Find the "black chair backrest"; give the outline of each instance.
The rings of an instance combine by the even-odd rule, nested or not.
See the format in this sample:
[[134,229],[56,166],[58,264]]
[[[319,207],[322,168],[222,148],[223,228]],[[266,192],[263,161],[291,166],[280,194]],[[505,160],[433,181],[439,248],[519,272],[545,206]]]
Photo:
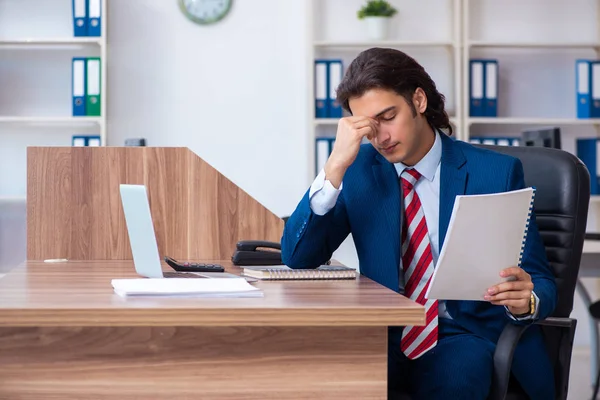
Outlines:
[[590,174],[584,164],[574,155],[562,150],[540,147],[475,145],[479,147],[489,149],[518,158],[523,164],[526,186],[532,186],[536,188],[534,207],[537,225],[544,243],[548,260],[556,278],[558,299],[553,317],[569,317],[572,311],[574,295],[586,228],[590,194]]

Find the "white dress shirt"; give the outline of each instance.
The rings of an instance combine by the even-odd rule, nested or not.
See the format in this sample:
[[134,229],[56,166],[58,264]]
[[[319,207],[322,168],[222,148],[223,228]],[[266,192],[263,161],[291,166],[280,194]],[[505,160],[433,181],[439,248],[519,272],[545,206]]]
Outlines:
[[[423,176],[417,182],[414,187],[422,205],[426,221],[434,265],[437,264],[439,253],[439,212],[440,190],[440,173],[442,150],[440,134],[436,131],[434,144],[429,151],[413,168]],[[334,207],[340,192],[343,188],[343,182],[338,190],[326,179],[324,170],[321,170],[311,186],[309,193],[311,211],[318,215],[324,215]],[[438,313],[440,317],[450,318],[444,301],[439,301]],[[395,163],[394,165],[399,177],[404,170],[409,167],[401,163]],[[539,310],[539,298],[534,294],[538,306],[534,315],[529,317],[519,318],[519,320],[534,318]],[[511,313],[507,310],[509,316],[514,319]]]

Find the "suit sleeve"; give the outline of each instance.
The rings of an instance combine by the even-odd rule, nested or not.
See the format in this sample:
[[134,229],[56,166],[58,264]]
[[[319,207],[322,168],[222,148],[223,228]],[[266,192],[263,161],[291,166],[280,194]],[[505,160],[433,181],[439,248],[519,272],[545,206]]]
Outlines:
[[[538,228],[534,209],[531,216],[523,252],[521,267],[531,276],[534,287],[533,291],[539,300],[537,314],[535,320],[547,318],[554,310],[557,296],[555,278],[546,256],[546,252]],[[507,187],[508,190],[515,190],[525,188],[523,167],[519,159],[514,161],[509,175]]]
[[333,205],[327,204],[329,200],[319,201],[321,207],[316,207],[318,202],[314,201],[311,208],[311,197],[315,195],[314,184],[305,194],[285,225],[281,243],[282,262],[292,268],[315,268],[329,261],[333,253],[341,244],[350,233],[350,228],[343,197],[343,190],[333,196],[326,196],[335,201]]

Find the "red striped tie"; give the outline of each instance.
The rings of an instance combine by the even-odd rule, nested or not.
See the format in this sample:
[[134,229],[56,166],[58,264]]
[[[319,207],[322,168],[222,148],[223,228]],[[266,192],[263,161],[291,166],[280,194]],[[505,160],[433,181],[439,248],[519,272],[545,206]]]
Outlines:
[[406,326],[403,330],[401,344],[401,350],[410,359],[416,359],[437,345],[438,331],[438,301],[424,299],[434,269],[434,265],[425,217],[421,203],[414,186],[422,175],[414,169],[405,169],[401,175],[404,201],[405,217],[403,223],[402,261],[405,279],[405,296],[420,304],[425,306],[426,314],[426,326]]

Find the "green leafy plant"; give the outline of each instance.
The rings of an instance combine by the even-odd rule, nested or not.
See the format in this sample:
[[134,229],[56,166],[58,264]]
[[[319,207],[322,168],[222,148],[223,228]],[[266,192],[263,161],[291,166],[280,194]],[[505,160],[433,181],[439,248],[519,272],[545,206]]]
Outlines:
[[362,19],[366,17],[391,17],[395,15],[397,11],[388,1],[382,0],[369,0],[366,4],[362,6],[360,10],[357,13],[358,18]]

